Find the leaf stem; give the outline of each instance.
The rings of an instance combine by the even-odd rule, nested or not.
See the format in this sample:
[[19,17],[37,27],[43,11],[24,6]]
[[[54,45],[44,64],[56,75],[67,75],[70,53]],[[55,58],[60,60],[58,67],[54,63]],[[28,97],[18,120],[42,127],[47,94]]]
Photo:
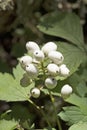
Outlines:
[[58,119],[56,108],[54,103],[54,99],[53,95],[52,95],[50,90],[49,89],[49,93],[51,101],[52,102],[55,114],[57,125],[59,129],[59,130],[63,130],[62,129],[59,118]]

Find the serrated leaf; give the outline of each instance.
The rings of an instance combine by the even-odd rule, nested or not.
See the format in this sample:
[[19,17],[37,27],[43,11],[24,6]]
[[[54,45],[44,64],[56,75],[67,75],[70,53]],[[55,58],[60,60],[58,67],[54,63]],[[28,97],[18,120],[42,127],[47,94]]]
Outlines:
[[21,69],[19,65],[18,65],[14,71],[14,77],[10,74],[6,73],[4,74],[0,73],[0,100],[13,101],[23,101],[27,100],[30,96],[30,89],[34,87],[35,83],[33,82],[27,87],[22,87],[20,84],[20,80],[23,75],[21,74],[23,74],[23,70]]
[[6,120],[2,119],[4,120],[0,120],[0,130],[15,130],[13,129],[17,128],[18,123],[16,121],[12,120]]
[[71,130],[87,130],[87,122],[80,122],[78,123],[73,125],[68,129]]
[[[70,70],[70,75],[75,72],[78,68],[80,64],[81,64],[84,59],[85,55],[85,53],[75,46],[74,45],[63,42],[57,42],[58,47],[58,51],[60,51],[64,56],[64,62]],[[58,79],[66,79],[62,77],[60,78]]]
[[68,13],[64,12],[66,13],[62,12],[64,13],[58,12],[55,12],[51,13],[47,15],[42,17],[39,25],[38,26],[39,30],[43,32],[44,33],[54,36],[60,37],[65,39],[71,42],[76,45],[81,47],[81,45],[82,47],[84,42],[83,37],[82,28],[80,24],[80,19],[75,14],[71,13]]
[[15,79],[15,80],[19,82],[22,77],[23,77],[24,71],[20,66],[20,64],[19,64],[15,67],[17,68],[13,68],[13,75]]
[[66,102],[70,103],[79,107],[80,107],[80,108],[83,113],[87,115],[87,98],[83,97],[84,98],[77,96],[79,95],[77,95],[73,93],[67,100],[66,98]]
[[71,124],[78,123],[80,121],[85,121],[83,122],[87,121],[87,115],[84,114],[79,107],[74,106],[70,106],[68,107],[64,107],[62,112],[61,112],[58,114],[61,118],[63,120],[69,123],[67,124],[69,125],[73,125]]

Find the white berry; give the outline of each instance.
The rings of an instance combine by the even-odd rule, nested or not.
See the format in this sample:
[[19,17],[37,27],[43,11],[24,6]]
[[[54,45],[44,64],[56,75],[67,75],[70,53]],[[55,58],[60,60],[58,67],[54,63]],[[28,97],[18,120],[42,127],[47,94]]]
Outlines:
[[64,98],[68,98],[72,92],[72,87],[69,85],[67,84],[63,86],[61,90],[61,96]]
[[59,68],[56,64],[52,63],[50,63],[49,65],[48,63],[47,69],[50,75],[57,76],[59,73]]
[[54,51],[57,50],[57,45],[53,42],[47,42],[42,48],[42,50],[47,56],[50,51]]
[[34,56],[37,61],[43,61],[44,59],[44,54],[41,50],[37,50],[34,52]]
[[40,90],[39,89],[35,87],[35,89],[34,87],[31,91],[31,96],[35,98],[38,98],[40,95]]
[[36,78],[38,75],[38,68],[33,64],[28,64],[26,67],[26,71],[28,75],[31,79]]
[[52,89],[56,87],[57,85],[57,80],[53,77],[49,77],[45,80],[45,84],[48,89]]
[[67,68],[65,64],[63,64],[59,67],[60,73],[60,75],[66,77],[64,76],[68,76],[70,74],[70,70]]
[[56,64],[61,64],[63,62],[64,58],[62,54],[63,53],[61,53],[57,51],[51,51],[51,53],[50,51],[48,55],[49,59],[50,59]]
[[24,56],[19,59],[19,61],[21,66],[25,71],[26,66],[31,63],[32,63],[32,57],[30,56]]
[[26,48],[28,51],[28,52],[32,53],[36,50],[40,50],[40,49],[37,43],[32,41],[30,41],[26,43]]

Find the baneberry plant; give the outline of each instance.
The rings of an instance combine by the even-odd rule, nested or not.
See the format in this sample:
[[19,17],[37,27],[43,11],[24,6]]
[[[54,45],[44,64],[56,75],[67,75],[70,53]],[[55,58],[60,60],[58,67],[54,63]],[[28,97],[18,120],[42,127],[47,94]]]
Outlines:
[[[37,43],[33,42],[34,41],[30,41],[26,44],[26,48],[28,51],[27,55],[21,57],[19,60],[21,66],[24,71],[25,75],[24,80],[27,78],[30,80],[29,81],[27,80],[27,81],[29,84],[35,82],[35,86],[31,89],[30,90],[30,96],[32,96],[34,98],[39,98],[41,92],[40,92],[41,90],[44,91],[43,89],[46,88],[53,104],[56,118],[58,126],[58,127],[60,130],[62,129],[58,118],[54,103],[52,94],[50,90],[55,89],[53,88],[58,87],[58,80],[57,76],[62,77],[60,76],[65,77],[69,76],[69,70],[65,64],[63,64],[64,58],[64,56],[58,51],[57,46],[54,42],[49,42],[44,45],[40,50],[40,48]],[[65,85],[61,90],[61,95],[64,99],[65,98],[69,97],[72,92],[72,87],[68,86],[70,85]],[[27,100],[31,103],[38,109],[41,111],[43,110],[33,102],[31,100]],[[49,126],[51,129],[51,126],[48,120],[49,119],[46,119]],[[37,86],[37,82],[38,80],[39,84]],[[42,83],[40,82],[41,80],[42,82]],[[45,116],[44,113],[43,115]]]
[[[26,46],[27,53],[23,55],[24,56],[18,58],[19,63],[18,64],[13,70],[13,75],[6,73],[2,74],[1,72],[0,75],[0,100],[4,100],[8,102],[26,101],[28,102],[38,110],[42,115],[47,123],[47,125],[42,128],[44,130],[46,127],[46,130],[50,129],[54,130],[57,129],[62,130],[62,127],[60,122],[60,118],[66,122],[71,126],[68,130],[74,130],[75,127],[77,129],[75,130],[80,130],[80,127],[85,130],[87,129],[87,124],[86,126],[87,118],[87,99],[86,95],[87,91],[87,87],[86,85],[87,79],[86,77],[87,71],[83,66],[86,66],[86,60],[87,52],[86,48],[84,44],[82,29],[81,27],[79,18],[74,14],[70,13],[63,13],[55,12],[50,14],[49,14],[41,18],[41,22],[38,26],[39,30],[46,34],[62,38],[62,40],[53,42],[53,41],[48,42],[41,46],[39,46],[36,42],[32,41],[27,42],[25,48]],[[8,130],[12,129],[23,130],[21,129],[34,130],[35,128],[35,124],[28,121],[32,121],[31,112],[27,111],[25,107],[18,105],[16,107],[12,106],[11,111],[7,111],[3,114],[1,114],[0,121],[0,129],[3,130]],[[37,105],[39,103],[35,102],[38,101],[43,95],[46,96],[47,94],[50,98],[52,103],[53,110],[55,117],[56,121],[56,125],[54,127],[51,123],[45,111],[44,112],[45,106],[41,104]],[[58,97],[63,98],[63,100],[67,102],[73,104],[62,108],[62,109],[59,113],[55,105],[55,96]],[[79,71],[83,71],[75,73],[78,69],[81,63],[83,65]],[[4,127],[3,124],[7,124]],[[83,125],[83,127],[80,126]]]

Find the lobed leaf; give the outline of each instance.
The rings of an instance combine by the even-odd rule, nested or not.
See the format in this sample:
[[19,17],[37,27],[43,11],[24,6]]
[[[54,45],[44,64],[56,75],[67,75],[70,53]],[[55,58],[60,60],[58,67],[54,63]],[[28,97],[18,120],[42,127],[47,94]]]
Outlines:
[[61,112],[58,114],[61,118],[63,120],[69,123],[67,124],[70,125],[80,122],[78,121],[83,121],[83,122],[87,121],[87,114],[84,114],[79,107],[73,106],[67,106],[69,107],[64,107],[62,112]]
[[0,120],[0,130],[15,130],[17,127],[18,123],[16,121],[12,120],[6,120],[2,119],[4,120]]
[[0,100],[13,101],[23,101],[27,100],[30,96],[30,89],[34,87],[35,83],[34,85],[34,82],[33,82],[29,85],[26,87],[22,87],[20,84],[20,80],[23,75],[24,72],[23,71],[19,65],[15,68],[17,69],[14,69],[13,74],[14,72],[14,77],[10,74],[6,73],[4,74],[0,73]]
[[66,98],[66,102],[70,103],[79,107],[80,107],[80,108],[83,113],[87,115],[87,98],[83,97],[84,98],[77,96],[79,95],[77,95],[73,93],[67,100]]
[[49,14],[48,14],[42,17],[40,21],[40,24],[38,26],[39,30],[46,34],[59,37],[63,38],[67,40],[80,47],[80,48],[82,47],[84,42],[83,37],[82,27],[81,26],[79,17],[74,14],[75,13],[70,13],[62,12],[64,13],[58,12],[54,12]]

